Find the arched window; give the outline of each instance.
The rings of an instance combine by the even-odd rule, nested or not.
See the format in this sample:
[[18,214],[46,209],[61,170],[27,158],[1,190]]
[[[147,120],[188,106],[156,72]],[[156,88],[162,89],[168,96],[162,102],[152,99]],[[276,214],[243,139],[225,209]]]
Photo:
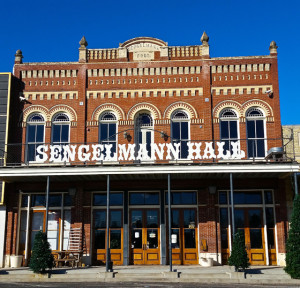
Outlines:
[[54,116],[52,120],[52,127],[51,144],[54,145],[65,145],[69,144],[70,124],[69,116],[67,114],[63,113],[59,113],[55,115]]
[[110,112],[105,112],[100,115],[99,120],[99,143],[102,144],[112,144],[111,153],[111,158],[116,151],[117,145],[117,134],[116,136],[117,130],[117,119],[114,113]]
[[261,157],[265,157],[266,148],[265,141],[265,117],[263,112],[258,108],[252,108],[247,111],[246,115],[247,135],[247,139],[248,157],[250,158]]
[[224,147],[224,152],[222,153],[226,153],[226,151],[230,151],[232,155],[232,151],[231,142],[235,142],[238,141],[238,116],[236,112],[232,109],[226,109],[223,110],[220,114],[220,140],[226,144],[222,147]]
[[180,143],[180,158],[185,160],[188,156],[188,148],[187,143],[190,141],[189,136],[189,129],[190,131],[189,123],[190,123],[188,114],[185,111],[181,110],[177,110],[171,114],[171,133],[172,143]]
[[146,144],[146,148],[148,152],[148,156],[151,157],[151,142],[152,144],[154,140],[153,127],[153,120],[150,114],[146,112],[144,113],[140,113],[136,116],[135,121],[135,141],[137,151],[139,148],[139,144]]
[[37,153],[36,150],[38,146],[44,143],[44,139],[45,123],[44,117],[40,114],[35,113],[29,116],[27,121],[26,138],[27,147],[26,148],[26,162],[31,161],[35,161]]

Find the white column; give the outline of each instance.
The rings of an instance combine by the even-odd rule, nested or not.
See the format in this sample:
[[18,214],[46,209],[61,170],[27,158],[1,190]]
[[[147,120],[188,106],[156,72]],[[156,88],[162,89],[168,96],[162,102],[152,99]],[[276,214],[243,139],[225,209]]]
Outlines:
[[0,267],[3,268],[4,266],[4,258],[5,250],[4,252],[5,246],[5,234],[6,216],[6,206],[0,206]]

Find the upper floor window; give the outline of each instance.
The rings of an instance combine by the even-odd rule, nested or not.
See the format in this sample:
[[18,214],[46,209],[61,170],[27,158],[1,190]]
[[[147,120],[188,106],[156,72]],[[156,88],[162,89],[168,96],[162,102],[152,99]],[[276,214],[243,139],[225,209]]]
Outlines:
[[252,108],[247,111],[246,115],[247,137],[248,158],[259,157],[265,157],[266,148],[265,139],[265,117],[263,112],[258,108]]
[[135,138],[136,148],[138,151],[140,144],[146,144],[146,148],[148,153],[148,156],[151,157],[151,142],[152,144],[154,140],[153,127],[153,120],[150,114],[148,113],[139,113],[136,118],[135,121]]
[[36,150],[38,146],[44,143],[44,139],[45,123],[44,117],[40,114],[34,114],[30,116],[29,117],[27,121],[26,144],[26,161],[35,161],[37,153]]
[[65,145],[69,144],[70,124],[69,116],[67,114],[63,113],[58,113],[53,117],[52,122],[52,127],[51,144],[54,145]]
[[112,154],[116,152],[117,142],[117,119],[115,115],[111,112],[104,112],[101,116],[100,114],[99,123],[99,143],[104,144],[112,144],[111,151]]
[[231,142],[235,142],[238,141],[238,117],[236,112],[232,109],[224,109],[220,114],[220,140],[226,144],[222,147],[224,147],[224,152],[222,153],[226,153],[226,151],[230,151],[232,154],[232,149]]
[[171,117],[171,133],[172,143],[180,143],[180,152],[179,157],[182,159],[186,159],[188,156],[188,148],[187,144],[189,141],[189,123],[190,123],[188,115],[185,111],[179,110],[178,110],[174,112],[173,113]]

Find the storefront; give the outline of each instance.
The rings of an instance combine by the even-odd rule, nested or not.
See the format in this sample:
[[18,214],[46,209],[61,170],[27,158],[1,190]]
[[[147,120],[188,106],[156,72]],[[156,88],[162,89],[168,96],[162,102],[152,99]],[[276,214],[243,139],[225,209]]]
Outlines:
[[18,50],[15,56],[14,74],[23,84],[20,94],[13,95],[18,100],[17,109],[10,108],[10,119],[14,120],[14,130],[1,156],[0,181],[5,181],[6,227],[5,253],[7,258],[13,254],[23,256],[23,265],[28,265],[34,236],[39,230],[46,231],[54,254],[58,256],[69,248],[74,229],[78,232],[77,248],[85,264],[102,265],[110,257],[115,265],[154,265],[172,263],[180,265],[201,264],[202,259],[212,258],[215,264],[226,264],[231,249],[234,231],[243,230],[250,263],[257,265],[284,265],[286,236],[288,228],[287,207],[293,196],[293,173],[298,171],[299,165],[286,156],[281,130],[277,62],[277,47],[275,41],[270,44],[270,56],[210,58],[208,36],[204,33],[201,38],[202,45],[184,46],[170,46],[164,41],[148,37],[140,37],[129,40],[112,49],[88,49],[85,37],[80,41],[79,62],[39,63],[23,63],[22,51]]

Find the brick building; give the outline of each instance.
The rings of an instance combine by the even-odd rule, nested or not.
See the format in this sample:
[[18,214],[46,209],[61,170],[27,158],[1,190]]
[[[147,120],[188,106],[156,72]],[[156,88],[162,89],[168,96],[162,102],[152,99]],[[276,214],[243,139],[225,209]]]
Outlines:
[[[5,247],[6,258],[13,254],[23,255],[23,265],[27,265],[34,236],[38,230],[47,231],[53,252],[58,255],[68,248],[70,231],[77,227],[81,232],[80,250],[83,250],[83,263],[97,265],[105,263],[109,241],[111,258],[115,265],[147,264],[167,264],[171,256],[174,264],[203,264],[208,257],[219,263],[226,263],[231,248],[233,231],[243,230],[251,265],[284,265],[287,228],[287,195],[291,195],[291,174],[298,171],[299,164],[283,157],[277,63],[277,47],[274,41],[270,45],[270,55],[260,56],[212,58],[209,52],[208,36],[204,33],[201,38],[202,45],[190,46],[170,46],[164,41],[148,37],[140,37],[129,40],[112,49],[88,49],[84,36],[80,42],[78,62],[23,63],[20,49],[15,56],[14,74],[24,86],[15,97],[20,100],[10,112],[18,127],[3,157],[5,161],[0,169],[0,179],[5,181],[5,203],[7,211],[7,227]],[[169,211],[172,219],[169,226]]]

